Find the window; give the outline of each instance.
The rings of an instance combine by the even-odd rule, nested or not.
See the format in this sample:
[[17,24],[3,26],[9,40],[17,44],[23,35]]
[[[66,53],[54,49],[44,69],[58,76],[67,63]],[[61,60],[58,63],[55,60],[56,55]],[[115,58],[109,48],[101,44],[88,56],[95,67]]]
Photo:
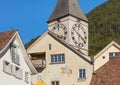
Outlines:
[[11,64],[7,61],[4,60],[3,63],[3,71],[8,74],[12,75],[19,79],[22,79],[22,70],[18,67]]
[[105,56],[103,56],[103,59],[105,59]]
[[18,67],[14,65],[12,65],[11,68],[11,74],[17,78],[20,79],[22,79],[22,69],[21,69]]
[[20,79],[22,79],[22,70],[18,67],[16,65],[15,70],[15,76]]
[[109,59],[111,59],[116,56],[117,56],[118,52],[112,52],[114,53],[109,53]]
[[15,46],[11,46],[11,52],[12,62],[14,62],[14,63],[19,65],[20,63],[19,59],[19,55],[17,53],[17,47]]
[[56,55],[51,55],[51,63],[65,63],[65,54],[54,54]]
[[28,83],[29,83],[29,73],[27,72],[25,72],[25,82]]
[[79,79],[85,79],[86,77],[86,69],[79,69]]
[[51,85],[59,85],[59,81],[53,81],[52,80]]
[[51,50],[51,44],[49,44],[49,50]]
[[3,63],[3,71],[9,74],[11,74],[11,64],[8,62],[4,60]]

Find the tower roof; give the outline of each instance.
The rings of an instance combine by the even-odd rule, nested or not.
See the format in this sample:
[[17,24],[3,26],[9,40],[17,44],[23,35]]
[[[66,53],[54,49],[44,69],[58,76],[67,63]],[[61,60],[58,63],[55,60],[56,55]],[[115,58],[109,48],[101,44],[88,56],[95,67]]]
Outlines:
[[70,15],[83,20],[88,22],[88,20],[84,14],[82,12],[78,3],[78,0],[58,0],[56,7],[52,14],[48,20],[48,23],[54,20],[56,20],[60,18],[64,17],[68,15]]

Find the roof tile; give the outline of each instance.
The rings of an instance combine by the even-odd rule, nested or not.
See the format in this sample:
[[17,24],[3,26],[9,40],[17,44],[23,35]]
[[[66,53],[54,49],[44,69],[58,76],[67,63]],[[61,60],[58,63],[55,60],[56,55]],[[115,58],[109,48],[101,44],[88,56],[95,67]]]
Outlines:
[[0,32],[0,51],[7,45],[13,36],[15,34],[16,30],[9,30],[11,31],[4,32]]
[[120,85],[119,83],[120,81],[120,53],[119,55],[115,57],[109,61],[94,73],[92,78],[91,83],[90,85]]

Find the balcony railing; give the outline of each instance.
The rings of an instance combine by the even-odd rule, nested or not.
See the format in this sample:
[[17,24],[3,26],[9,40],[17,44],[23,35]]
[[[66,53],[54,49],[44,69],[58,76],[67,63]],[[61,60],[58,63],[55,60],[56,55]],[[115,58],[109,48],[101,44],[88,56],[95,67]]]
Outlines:
[[37,68],[45,68],[46,66],[46,61],[43,59],[38,59],[36,60],[32,60],[32,62],[36,69]]

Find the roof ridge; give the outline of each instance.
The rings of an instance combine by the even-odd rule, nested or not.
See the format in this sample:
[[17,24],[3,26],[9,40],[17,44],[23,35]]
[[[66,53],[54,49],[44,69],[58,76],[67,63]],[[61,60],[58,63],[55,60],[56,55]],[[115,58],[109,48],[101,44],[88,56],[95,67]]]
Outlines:
[[11,29],[13,30],[9,30],[0,32],[1,33],[5,33],[15,31],[19,31],[17,30]]

